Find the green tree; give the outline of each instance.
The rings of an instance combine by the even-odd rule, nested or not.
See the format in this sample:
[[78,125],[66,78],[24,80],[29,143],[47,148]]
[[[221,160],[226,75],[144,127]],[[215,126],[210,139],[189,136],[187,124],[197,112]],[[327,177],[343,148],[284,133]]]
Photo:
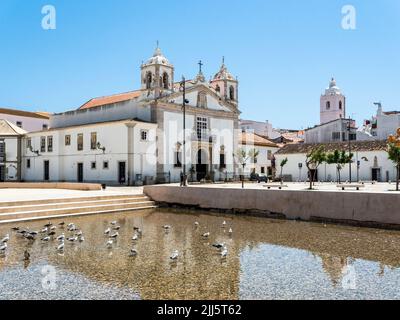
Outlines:
[[243,174],[241,178],[242,182],[242,188],[244,188],[244,169],[248,160],[251,160],[253,163],[259,154],[259,151],[258,150],[254,148],[248,151],[247,153],[246,150],[243,148],[239,148],[234,155],[234,156],[237,160],[237,162],[241,165],[243,170]]
[[338,175],[338,182],[340,185],[341,181],[341,171],[346,164],[350,165],[353,157],[353,153],[348,154],[344,151],[334,150],[334,152],[327,154],[326,155],[326,162],[329,164],[335,164],[336,166],[337,171]]
[[396,191],[399,191],[400,170],[400,146],[399,142],[394,142],[393,140],[389,140],[387,152],[388,152],[388,158],[395,164],[397,173],[396,176]]
[[312,149],[306,156],[306,164],[309,174],[310,185],[309,189],[312,190],[313,188],[313,184],[315,176],[315,173],[320,165],[321,164],[326,161],[326,154],[323,146],[313,147]]
[[280,164],[280,174],[281,184],[283,181],[283,169],[286,164],[287,164],[288,160],[287,156],[286,158],[281,161]]

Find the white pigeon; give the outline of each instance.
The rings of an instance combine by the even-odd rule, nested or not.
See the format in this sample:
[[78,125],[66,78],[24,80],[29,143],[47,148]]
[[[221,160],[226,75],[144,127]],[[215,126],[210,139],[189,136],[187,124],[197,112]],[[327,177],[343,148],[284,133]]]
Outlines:
[[110,228],[107,228],[104,232],[105,235],[110,234],[111,230]]
[[179,254],[178,250],[175,250],[170,257],[170,258],[172,261],[176,261],[178,259],[179,255]]
[[4,238],[0,240],[0,243],[5,243],[9,241],[10,239],[10,237],[8,233]]
[[134,234],[132,238],[133,241],[137,241],[138,239],[138,235],[136,234]]
[[228,253],[228,250],[225,246],[221,252],[221,258],[226,258],[226,257]]
[[232,228],[230,228],[228,232],[230,233],[228,234],[232,234],[233,232]]
[[205,232],[207,233],[202,234],[203,239],[204,238],[208,238],[210,236],[210,232]]
[[117,223],[117,221],[113,221],[112,220],[111,225],[116,225]]
[[172,229],[171,228],[171,226],[169,225],[165,225],[162,227],[166,230]]
[[113,244],[113,240],[109,240],[106,244],[107,248],[111,248]]
[[64,246],[65,246],[64,242],[61,242],[57,247],[57,251],[63,251],[64,250]]
[[42,241],[46,242],[50,241],[50,237],[48,236],[46,237],[45,237],[41,239]]
[[78,237],[79,242],[84,242],[85,240],[84,236],[82,234],[80,237],[79,235],[79,239]]
[[225,227],[227,223],[225,222],[227,221],[223,221],[222,226],[223,227]]
[[130,256],[136,256],[138,253],[136,249],[131,249],[130,252]]
[[6,242],[4,243],[0,246],[0,253],[4,253],[6,251],[7,247],[7,243]]
[[119,235],[119,233],[117,232],[115,233],[110,235],[110,238],[116,239]]
[[199,226],[199,222],[196,221],[194,224],[197,228]]
[[57,240],[60,241],[64,241],[65,239],[65,235],[63,232],[61,235],[57,237]]

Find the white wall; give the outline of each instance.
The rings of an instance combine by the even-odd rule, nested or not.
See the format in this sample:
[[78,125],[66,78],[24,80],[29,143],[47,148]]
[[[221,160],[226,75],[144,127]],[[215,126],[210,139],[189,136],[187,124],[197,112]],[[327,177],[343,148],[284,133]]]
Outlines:
[[[357,161],[360,161],[359,176],[359,180],[366,181],[372,181],[372,170],[376,164],[374,160],[377,156],[377,164],[376,168],[379,168],[381,172],[381,177],[380,181],[385,182],[387,181],[387,171],[388,173],[388,180],[395,181],[396,177],[396,171],[393,163],[389,160],[386,151],[363,151],[354,153],[354,163],[352,163],[352,182],[357,181]],[[306,181],[308,176],[307,168],[305,163],[306,159],[306,154],[275,154],[278,173],[281,171],[279,165],[282,159],[288,157],[288,163],[284,166],[283,173],[284,176],[288,175],[292,175],[292,181]],[[323,181],[337,181],[337,173],[336,166],[323,163],[318,169],[318,180]],[[345,165],[341,172],[341,181],[349,181],[349,166]],[[299,169],[298,163],[302,163],[302,167],[301,172]],[[362,160],[362,157],[366,157],[368,162]]]
[[16,125],[18,121],[22,122],[22,129],[29,132],[39,131],[43,130],[43,125],[49,125],[49,121],[48,119],[44,119],[20,116],[1,113],[0,114],[0,119],[8,120],[9,121],[15,125]]
[[[147,159],[151,158],[146,154],[151,152],[154,160],[155,154],[155,140],[156,124],[136,123],[130,140],[128,126],[124,123],[105,124],[53,130],[29,134],[24,138],[23,151],[23,179],[27,181],[43,181],[44,173],[44,160],[50,160],[50,181],[77,181],[78,163],[83,163],[85,182],[100,182],[112,184],[118,183],[118,162],[126,162],[126,181],[130,177],[131,184],[136,173],[155,176],[156,166]],[[53,152],[47,152],[47,145],[46,151],[37,156],[26,148],[26,140],[31,137],[33,150],[40,150],[40,136],[47,137],[53,135]],[[107,150],[90,150],[90,144],[91,132],[97,132],[97,141]],[[140,129],[149,130],[149,142],[140,142]],[[83,133],[83,151],[77,151],[77,135]],[[65,135],[71,135],[71,146],[65,146]],[[27,168],[27,158],[31,159],[31,169]],[[108,169],[103,168],[103,161],[108,161]],[[133,144],[132,151],[128,150],[128,142]],[[91,162],[96,162],[96,169],[91,168]],[[130,172],[128,166],[130,160],[133,165]],[[132,162],[128,157],[132,157]]]

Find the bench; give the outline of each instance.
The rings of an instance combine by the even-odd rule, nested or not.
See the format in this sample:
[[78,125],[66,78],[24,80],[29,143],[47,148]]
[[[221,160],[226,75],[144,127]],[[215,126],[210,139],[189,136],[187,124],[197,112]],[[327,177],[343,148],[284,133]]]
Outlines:
[[269,189],[274,188],[278,188],[280,190],[283,188],[289,187],[287,185],[279,184],[266,184],[262,186],[265,187]]
[[363,184],[340,184],[342,185],[337,185],[337,187],[343,189],[341,190],[345,190],[347,188],[355,188],[356,190],[360,190],[360,188],[365,188],[365,185]]

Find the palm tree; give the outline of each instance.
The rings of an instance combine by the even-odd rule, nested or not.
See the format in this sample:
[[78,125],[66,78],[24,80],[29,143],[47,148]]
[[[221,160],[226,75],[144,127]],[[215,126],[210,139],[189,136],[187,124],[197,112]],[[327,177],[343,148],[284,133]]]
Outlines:
[[315,172],[316,172],[320,164],[322,164],[326,159],[326,154],[323,146],[318,146],[320,147],[314,147],[306,156],[306,164],[309,174],[310,185],[309,189],[312,190],[312,188],[315,176]]
[[286,158],[281,161],[280,164],[281,171],[280,172],[281,183],[283,183],[283,167],[287,164],[288,160],[287,156]]

